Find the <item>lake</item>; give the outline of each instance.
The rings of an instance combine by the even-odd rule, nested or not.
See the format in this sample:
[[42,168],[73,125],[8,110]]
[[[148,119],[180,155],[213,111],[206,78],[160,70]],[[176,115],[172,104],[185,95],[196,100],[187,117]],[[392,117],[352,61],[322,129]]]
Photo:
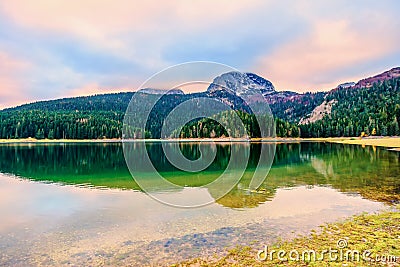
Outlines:
[[[29,265],[125,265],[168,264],[195,257],[223,253],[226,248],[242,245],[248,245],[259,248],[280,238],[288,238],[307,233],[321,224],[338,220],[363,212],[375,212],[400,201],[400,154],[386,149],[317,142],[281,143],[273,146],[275,156],[267,176],[256,190],[250,187],[251,179],[257,167],[262,143],[240,144],[219,143],[212,145],[186,142],[175,146],[187,158],[193,161],[210,152],[215,156],[210,164],[204,171],[194,172],[181,171],[168,161],[161,142],[140,142],[130,147],[136,156],[146,151],[156,171],[171,184],[178,186],[167,187],[153,181],[155,176],[146,170],[140,156],[134,157],[138,175],[147,183],[146,194],[133,178],[126,164],[122,143],[0,144],[0,265],[24,266]],[[229,159],[232,154],[241,155],[247,159],[244,170],[232,168],[229,173],[241,172],[240,179],[227,194],[222,196],[211,184],[220,176],[229,165]],[[160,198],[183,203],[198,203],[206,198],[212,203],[198,208],[175,207],[161,203]],[[243,165],[240,156],[233,165]],[[174,146],[166,141],[165,146]]]

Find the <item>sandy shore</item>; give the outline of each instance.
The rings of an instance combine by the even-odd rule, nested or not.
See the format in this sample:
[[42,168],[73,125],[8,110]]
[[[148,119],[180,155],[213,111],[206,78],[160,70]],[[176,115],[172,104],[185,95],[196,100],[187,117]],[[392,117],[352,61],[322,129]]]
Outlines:
[[[251,139],[237,138],[206,138],[168,139],[146,139],[147,142],[179,141],[182,142],[252,142],[325,142],[348,144],[356,144],[364,146],[377,146],[390,148],[392,150],[400,151],[400,137],[369,137],[360,139],[359,137],[330,137],[328,138],[255,138]],[[25,139],[0,139],[0,144],[27,143],[113,143],[122,142],[122,139],[85,139],[81,140],[75,139],[43,139],[27,138]],[[137,141],[144,141],[142,140],[134,140]]]
[[327,141],[335,143],[350,144],[355,144],[365,146],[373,146],[386,147],[392,149],[390,150],[400,151],[400,137],[384,137],[378,138],[373,137],[371,138],[362,138],[364,139],[355,138],[339,140],[327,140]]

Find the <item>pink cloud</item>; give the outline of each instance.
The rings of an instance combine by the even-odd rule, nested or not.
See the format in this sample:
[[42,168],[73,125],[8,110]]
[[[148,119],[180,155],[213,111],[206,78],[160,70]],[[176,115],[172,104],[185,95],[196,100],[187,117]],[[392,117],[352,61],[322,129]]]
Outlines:
[[92,82],[94,83],[89,83],[84,85],[81,87],[76,88],[69,92],[68,91],[68,96],[64,96],[67,97],[88,96],[97,94],[114,93],[125,92],[134,91],[128,87],[122,87],[112,88],[104,87],[98,84],[99,83]]
[[[16,0],[0,2],[0,7],[7,17],[19,25],[33,30],[51,32],[57,34],[68,34],[78,38],[90,44],[93,49],[106,49],[108,53],[134,58],[141,56],[134,46],[126,41],[126,33],[132,34],[143,45],[149,35],[156,35],[159,43],[165,43],[173,40],[178,32],[192,32],[203,29],[207,30],[210,26],[217,27],[219,23],[224,23],[228,20],[233,20],[244,11],[253,9],[261,4],[266,5],[263,1],[253,0],[245,2],[224,0],[216,1],[161,1],[140,1],[122,0],[118,1],[108,0],[90,0],[80,1],[58,0]],[[153,59],[148,65],[154,65],[163,60],[157,57],[158,50],[152,52]]]
[[0,51],[0,109],[6,107],[4,106],[16,105],[29,98],[29,96],[24,95],[22,88],[26,85],[20,78],[25,71],[30,68],[30,64],[21,60],[16,59],[5,53]]
[[378,27],[368,29],[368,34],[360,30],[352,29],[346,20],[340,20],[338,21],[315,21],[314,27],[312,32],[293,41],[285,44],[276,49],[272,54],[262,56],[256,63],[258,72],[272,80],[278,89],[286,89],[307,91],[318,89],[332,89],[340,82],[351,80],[356,81],[362,77],[362,73],[358,76],[344,76],[341,81],[333,80],[330,74],[343,68],[357,64],[363,64],[371,60],[378,59],[397,51],[399,41],[390,29],[384,32]]
[[[78,2],[65,0],[15,0],[13,1],[4,1],[1,5],[6,14],[15,21],[26,27],[80,33],[89,33],[95,31],[106,33],[112,33],[123,32],[133,28],[139,30],[146,31],[151,28],[155,30],[160,28],[160,21],[169,24],[174,24],[188,28],[197,27],[208,27],[209,25],[224,21],[227,19],[234,18],[239,14],[247,10],[252,10],[258,6],[265,5],[265,2],[257,0],[252,0],[245,2],[225,0],[215,1],[203,1],[193,2],[176,0],[172,1],[158,1],[154,0],[146,1],[141,1],[121,0],[117,2],[110,0],[87,0]],[[204,19],[208,17],[213,20]]]

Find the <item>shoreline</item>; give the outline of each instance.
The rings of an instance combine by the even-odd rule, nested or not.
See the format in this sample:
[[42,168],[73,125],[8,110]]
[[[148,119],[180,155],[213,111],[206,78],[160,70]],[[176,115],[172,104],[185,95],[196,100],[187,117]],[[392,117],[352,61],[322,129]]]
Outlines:
[[28,138],[25,138],[21,139],[0,139],[0,144],[31,144],[40,143],[44,144],[51,143],[118,143],[122,141],[121,139],[42,139]]
[[359,137],[339,137],[317,138],[284,138],[278,137],[276,138],[254,138],[250,139],[238,138],[196,138],[174,139],[138,139],[134,140],[112,139],[37,139],[33,138],[15,139],[0,139],[0,144],[25,144],[44,143],[42,144],[51,143],[109,143],[132,142],[199,142],[215,142],[220,143],[227,142],[249,142],[253,143],[260,142],[274,142],[278,143],[283,142],[327,142],[343,144],[353,144],[365,146],[376,146],[390,148],[393,150],[400,151],[400,137],[368,137],[360,139]]
[[377,147],[375,146],[389,148],[389,150],[396,151],[400,151],[400,137],[384,137],[372,138],[368,137],[370,138],[356,139],[352,138],[352,139],[337,140],[333,140],[329,142],[336,143],[345,144],[360,145],[364,147],[366,146],[370,146]]

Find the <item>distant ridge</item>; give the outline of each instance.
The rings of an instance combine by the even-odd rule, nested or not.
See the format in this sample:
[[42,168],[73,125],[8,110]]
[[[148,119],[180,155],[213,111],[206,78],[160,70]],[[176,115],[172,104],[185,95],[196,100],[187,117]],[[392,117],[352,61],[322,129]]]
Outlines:
[[139,90],[139,92],[149,94],[154,94],[158,95],[165,94],[175,94],[182,95],[185,93],[180,89],[174,89],[168,90],[164,89],[146,88]]
[[380,82],[391,79],[400,77],[400,67],[396,67],[377,75],[363,79],[357,82],[354,86],[356,88],[366,87],[370,87],[375,83]]
[[[299,93],[288,91],[276,91],[272,83],[259,75],[252,73],[229,72],[218,76],[205,92],[185,94],[178,88],[161,97],[160,102],[155,105],[149,120],[153,138],[159,138],[159,133],[154,134],[161,127],[162,119],[173,109],[182,102],[199,97],[211,98],[219,100],[239,112],[251,114],[249,107],[243,100],[244,94],[253,96],[254,90],[261,92],[269,105],[276,120],[280,119],[278,133],[282,136],[293,136],[293,133],[301,133],[301,137],[355,136],[364,131],[368,134],[373,132],[379,135],[400,135],[400,66],[377,75],[363,79],[355,84],[351,82],[344,83],[329,92]],[[5,109],[0,111],[0,138],[24,138],[31,137],[56,138],[67,137],[75,139],[90,138],[116,138],[121,137],[122,123],[127,106],[136,92],[116,93],[41,101]],[[141,92],[147,94],[158,94],[166,92],[151,88],[146,88]],[[297,126],[301,131],[293,130]]]

